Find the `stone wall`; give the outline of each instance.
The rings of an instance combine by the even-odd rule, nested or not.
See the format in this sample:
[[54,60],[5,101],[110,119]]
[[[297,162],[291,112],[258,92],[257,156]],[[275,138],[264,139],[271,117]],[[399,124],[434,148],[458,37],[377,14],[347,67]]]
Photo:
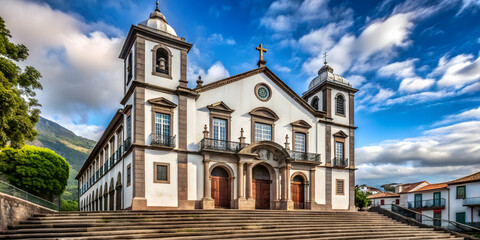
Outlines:
[[20,221],[25,220],[34,214],[43,213],[53,213],[57,211],[55,211],[41,206],[27,201],[19,198],[15,197],[2,193],[0,193],[0,232],[6,229],[8,225],[12,225],[13,223],[17,223]]

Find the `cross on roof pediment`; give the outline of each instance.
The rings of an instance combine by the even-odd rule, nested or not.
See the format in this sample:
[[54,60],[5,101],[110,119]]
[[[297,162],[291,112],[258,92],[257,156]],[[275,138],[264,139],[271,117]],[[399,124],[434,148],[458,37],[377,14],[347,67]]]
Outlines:
[[229,107],[222,101],[218,101],[220,102],[217,102],[207,106],[208,109],[211,110],[219,111],[224,112],[231,113],[235,111]]
[[336,133],[332,135],[335,137],[346,138],[349,136],[341,130]]
[[158,105],[164,107],[171,108],[175,108],[177,105],[174,103],[162,97],[158,97],[160,98],[156,98],[148,100],[149,103],[154,105]]

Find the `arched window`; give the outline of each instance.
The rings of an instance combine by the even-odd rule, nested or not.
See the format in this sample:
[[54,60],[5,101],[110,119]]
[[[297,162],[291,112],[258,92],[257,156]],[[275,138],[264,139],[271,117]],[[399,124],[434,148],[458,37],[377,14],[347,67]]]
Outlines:
[[131,51],[128,57],[127,68],[127,84],[129,83],[133,76],[133,67],[132,56],[133,58]]
[[339,115],[345,115],[345,106],[344,102],[345,102],[343,95],[339,94],[338,94],[336,98],[336,113]]
[[319,98],[315,96],[312,100],[311,102],[311,106],[316,110],[319,110],[318,106],[319,104]]
[[172,79],[171,75],[172,63],[172,55],[170,51],[166,46],[159,44],[152,49],[153,60],[152,73],[152,74],[156,76],[164,77],[165,78]]

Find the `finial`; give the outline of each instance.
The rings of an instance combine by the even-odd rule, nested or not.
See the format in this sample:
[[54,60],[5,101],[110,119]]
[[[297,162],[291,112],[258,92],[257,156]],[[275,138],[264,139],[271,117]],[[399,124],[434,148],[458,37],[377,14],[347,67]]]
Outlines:
[[257,64],[260,68],[261,67],[265,66],[266,62],[263,58],[263,53],[265,52],[266,54],[267,50],[268,49],[263,48],[263,44],[260,44],[257,48],[256,46],[256,50],[258,50],[260,55],[260,58]]
[[290,150],[288,139],[289,139],[288,135],[287,133],[285,137],[286,141],[285,144],[285,148],[286,150]]
[[328,57],[326,50],[324,53],[324,64],[327,65],[327,55]]
[[241,147],[242,147],[246,146],[245,141],[246,138],[244,136],[244,131],[242,127],[240,131],[241,135],[239,138],[240,143]]
[[159,1],[157,0],[156,3],[156,9],[154,10],[159,11],[160,11],[159,8]]
[[204,127],[204,131],[203,132],[205,140],[207,137],[208,139],[209,131],[207,130],[207,126],[205,123]]
[[197,87],[201,87],[203,84],[203,80],[202,82],[201,76],[199,76],[197,82],[196,80],[197,86]]

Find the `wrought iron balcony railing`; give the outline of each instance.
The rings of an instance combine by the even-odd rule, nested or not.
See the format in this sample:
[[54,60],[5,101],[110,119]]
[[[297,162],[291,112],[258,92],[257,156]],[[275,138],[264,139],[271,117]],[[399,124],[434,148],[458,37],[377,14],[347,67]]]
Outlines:
[[320,154],[304,152],[294,151],[289,151],[290,157],[295,161],[303,161],[316,162],[320,163],[320,159],[321,155]]
[[412,201],[408,202],[408,208],[413,209],[430,209],[437,208],[442,209],[440,208],[445,208],[445,202],[446,202],[444,198],[440,198],[442,199],[434,199],[418,201]]
[[341,158],[335,157],[333,160],[333,166],[336,167],[348,167],[348,159],[346,158]]
[[200,149],[203,150],[211,150],[220,151],[231,152],[235,153],[241,150],[242,148],[241,144],[239,142],[235,142],[222,140],[206,138],[204,138],[200,143]]
[[165,135],[153,134],[153,133],[150,135],[151,139],[151,145],[158,146],[173,147],[174,149],[175,145],[176,136]]
[[473,198],[469,198],[463,199],[463,206],[480,206],[480,197],[477,197]]
[[126,152],[130,147],[132,143],[132,142],[130,137],[129,137],[125,139],[123,144],[124,148],[124,152]]

